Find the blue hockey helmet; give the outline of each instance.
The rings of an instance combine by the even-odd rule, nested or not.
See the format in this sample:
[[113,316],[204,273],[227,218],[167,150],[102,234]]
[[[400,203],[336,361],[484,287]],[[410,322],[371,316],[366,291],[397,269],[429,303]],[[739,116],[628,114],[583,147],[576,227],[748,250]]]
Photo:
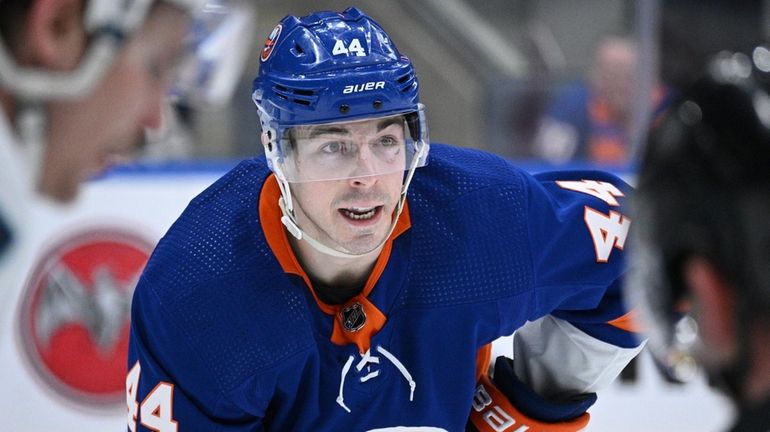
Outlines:
[[403,116],[406,148],[404,169],[409,170],[425,164],[429,142],[423,107],[419,102],[418,81],[411,61],[400,53],[379,24],[359,10],[351,7],[340,13],[327,11],[317,12],[303,17],[287,16],[270,32],[260,56],[260,70],[253,84],[253,100],[258,107],[262,131],[268,135],[265,149],[269,164],[279,177],[290,182],[347,178],[352,174],[341,172],[331,178],[302,178],[293,167],[289,156],[290,142],[288,131],[301,126],[348,122],[393,116]]
[[426,164],[429,142],[423,106],[419,102],[418,81],[411,61],[400,53],[380,25],[356,8],[349,8],[340,13],[324,11],[301,17],[287,16],[270,32],[260,56],[260,70],[253,84],[252,98],[258,109],[263,134],[262,139],[268,164],[276,176],[281,190],[279,205],[283,214],[281,221],[295,238],[305,240],[318,251],[337,257],[354,258],[377,251],[390,235],[384,236],[381,242],[370,251],[357,253],[326,245],[310,236],[300,227],[293,210],[291,183],[338,180],[404,172],[400,197],[392,218],[390,233],[394,228],[403,208],[406,194],[416,168]]

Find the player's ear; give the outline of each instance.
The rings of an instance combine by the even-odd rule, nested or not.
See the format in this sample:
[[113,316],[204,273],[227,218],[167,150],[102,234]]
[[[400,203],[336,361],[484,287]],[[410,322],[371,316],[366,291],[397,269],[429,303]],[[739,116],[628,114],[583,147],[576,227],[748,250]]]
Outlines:
[[33,0],[25,25],[26,51],[27,61],[35,65],[56,70],[66,70],[74,68],[77,64],[84,51],[86,42],[86,34],[83,15],[84,0]]
[[688,289],[692,296],[693,305],[701,336],[705,343],[710,347],[709,351],[729,354],[734,350],[735,315],[735,299],[728,283],[723,276],[708,260],[700,257],[688,258],[683,267],[683,276]]

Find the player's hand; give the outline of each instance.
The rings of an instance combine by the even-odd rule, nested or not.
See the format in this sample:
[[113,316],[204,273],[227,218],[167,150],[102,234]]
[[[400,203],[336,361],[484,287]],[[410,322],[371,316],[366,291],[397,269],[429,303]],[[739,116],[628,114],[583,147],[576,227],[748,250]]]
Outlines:
[[541,432],[574,432],[584,430],[591,416],[585,411],[596,401],[596,394],[581,395],[568,401],[555,402],[544,399],[516,378],[511,360],[500,356],[496,361],[494,382],[485,374],[478,382],[466,431],[473,432],[512,432],[516,431]]

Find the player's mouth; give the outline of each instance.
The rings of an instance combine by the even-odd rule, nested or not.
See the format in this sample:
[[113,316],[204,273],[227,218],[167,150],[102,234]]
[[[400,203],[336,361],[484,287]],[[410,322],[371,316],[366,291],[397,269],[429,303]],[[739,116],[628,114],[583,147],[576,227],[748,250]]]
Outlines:
[[369,222],[378,218],[382,211],[383,206],[374,206],[376,207],[358,208],[342,208],[338,210],[344,217],[352,221],[357,222]]

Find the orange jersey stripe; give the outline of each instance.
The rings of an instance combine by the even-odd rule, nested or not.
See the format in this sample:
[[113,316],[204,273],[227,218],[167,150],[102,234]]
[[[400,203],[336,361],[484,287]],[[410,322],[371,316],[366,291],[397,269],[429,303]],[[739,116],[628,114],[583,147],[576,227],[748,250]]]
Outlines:
[[481,377],[487,374],[490,366],[492,350],[492,343],[485,345],[478,350],[477,355],[476,377],[477,383],[481,378]]
[[613,320],[606,322],[610,325],[625,331],[630,332],[637,333],[641,331],[641,326],[638,324],[635,311],[632,310],[621,316]]

